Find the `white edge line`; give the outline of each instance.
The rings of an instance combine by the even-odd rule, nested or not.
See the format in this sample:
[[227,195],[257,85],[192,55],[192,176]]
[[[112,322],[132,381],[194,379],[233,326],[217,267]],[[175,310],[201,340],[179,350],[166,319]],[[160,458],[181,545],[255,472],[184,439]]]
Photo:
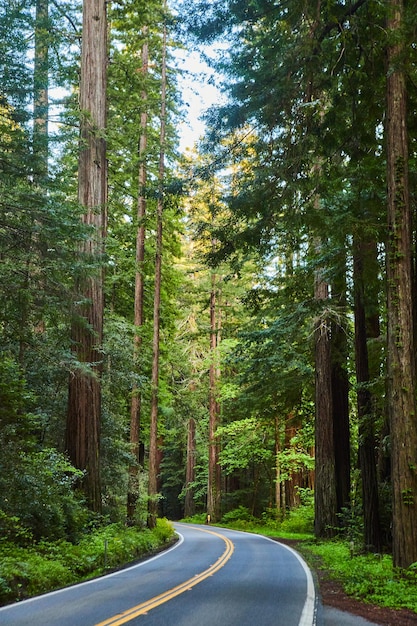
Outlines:
[[0,607],[0,612],[25,604],[37,601],[38,599],[59,594],[74,588],[96,583],[105,578],[113,577],[126,572],[128,570],[133,570],[160,558],[180,546],[184,541],[183,535],[177,531],[175,531],[179,538],[179,539],[174,545],[152,557],[146,559],[134,565],[126,567],[111,573],[98,576],[89,580],[74,584],[49,592],[44,593],[30,598]]
[[307,580],[307,589],[306,598],[301,616],[299,622],[299,626],[314,626],[316,622],[315,618],[316,602],[315,586],[310,569],[304,560],[298,552],[285,544],[280,542],[279,539],[275,540],[260,534],[219,527],[215,527],[222,530],[247,534],[260,538],[262,538],[275,544],[278,544],[292,553],[299,562],[303,569]]
[[277,542],[272,539],[265,537],[265,538],[274,543],[278,543],[293,554],[297,559],[301,565],[305,573],[307,581],[307,591],[306,598],[298,626],[313,626],[315,623],[315,604],[316,602],[315,587],[312,575],[310,569],[301,556],[292,548],[278,541]]

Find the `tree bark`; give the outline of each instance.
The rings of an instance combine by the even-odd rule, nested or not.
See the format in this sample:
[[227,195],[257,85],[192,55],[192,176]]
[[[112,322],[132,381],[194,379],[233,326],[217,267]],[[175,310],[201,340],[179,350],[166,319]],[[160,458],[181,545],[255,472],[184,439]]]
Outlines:
[[216,297],[217,289],[217,278],[213,272],[212,279],[210,302],[210,347],[211,359],[209,375],[209,451],[208,474],[207,512],[211,517],[212,522],[220,520],[221,500],[221,474],[219,460],[220,447],[216,433],[219,424],[220,408],[217,397],[218,379],[218,333],[217,310],[217,301]]
[[166,114],[166,28],[164,24],[163,40],[161,86],[161,113],[159,170],[158,174],[159,184],[159,190],[157,206],[157,232],[155,266],[154,310],[153,315],[153,354],[151,383],[152,387],[150,429],[149,459],[148,512],[148,528],[155,528],[158,508],[158,482],[160,458],[158,451],[158,401],[159,367],[160,316],[162,261],[163,219],[165,160],[165,136]]
[[388,68],[387,79],[387,121],[386,125],[387,143],[388,232],[387,261],[387,313],[388,351],[387,358],[388,380],[388,408],[391,426],[393,509],[393,562],[396,567],[405,568],[417,560],[417,425],[416,421],[414,339],[413,333],[411,247],[411,217],[408,178],[408,142],[406,116],[406,91],[404,70],[402,66],[405,48],[402,30],[404,9],[402,0],[389,0],[388,5],[388,34],[391,39],[387,51]]
[[[314,528],[316,537],[330,537],[334,535],[337,527],[337,504],[333,420],[331,372],[330,323],[325,311],[317,319],[315,330],[315,367],[316,371],[315,402],[316,409],[315,430],[315,521]],[[316,278],[315,291],[315,297],[317,301],[325,303],[328,298],[328,286],[318,271]]]
[[194,418],[190,418],[188,423],[187,446],[186,482],[186,489],[184,511],[185,517],[190,517],[194,515],[195,511],[194,494],[192,485],[195,480],[195,470],[196,448],[196,427]]
[[48,173],[48,123],[49,101],[48,93],[49,89],[49,79],[48,75],[49,65],[48,27],[49,15],[49,0],[36,0],[35,37],[34,78],[34,111],[33,134],[33,149],[35,160],[35,178],[40,184],[44,183]]
[[83,27],[80,89],[81,133],[78,175],[78,201],[85,208],[84,223],[93,227],[95,233],[83,245],[80,251],[81,255],[89,257],[100,266],[95,275],[80,280],[76,286],[83,302],[76,309],[72,326],[72,343],[74,355],[79,363],[70,376],[66,438],[66,445],[71,461],[76,467],[85,471],[83,486],[89,506],[96,511],[101,511],[101,492],[99,463],[101,404],[101,383],[100,378],[102,366],[101,345],[102,341],[104,304],[103,289],[103,273],[101,263],[106,227],[107,177],[106,144],[104,136],[106,125],[107,26],[106,13],[106,2],[102,0],[83,0]]
[[[133,359],[135,366],[135,374],[139,373],[138,359],[142,342],[141,329],[144,323],[144,270],[145,248],[146,186],[147,172],[145,163],[147,143],[147,111],[146,107],[147,93],[144,89],[142,96],[144,109],[141,113],[139,147],[139,164],[138,179],[139,187],[137,207],[137,215],[138,225],[136,241],[136,262],[135,285],[134,318],[135,329],[133,353]],[[129,469],[128,493],[127,498],[127,518],[129,524],[133,523],[138,497],[138,475],[140,463],[140,434],[141,412],[141,392],[138,384],[134,384],[132,391],[130,419],[130,442],[132,454],[136,462]],[[145,41],[142,48],[142,70],[145,80],[148,70],[148,42]]]
[[[350,501],[350,435],[349,412],[349,386],[347,361],[348,357],[347,334],[341,315],[338,320],[333,320],[331,327],[332,396],[332,403],[334,438],[334,446],[336,481],[337,512],[341,513],[343,508],[348,506]],[[332,286],[334,294],[332,300],[344,311],[346,307],[346,265],[345,254],[339,268],[340,278],[336,278]]]

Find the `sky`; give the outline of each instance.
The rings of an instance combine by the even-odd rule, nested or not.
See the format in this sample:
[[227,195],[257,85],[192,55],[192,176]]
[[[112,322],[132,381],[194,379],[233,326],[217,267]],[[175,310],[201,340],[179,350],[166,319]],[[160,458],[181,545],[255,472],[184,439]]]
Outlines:
[[186,148],[192,148],[196,142],[204,133],[205,126],[203,121],[200,119],[205,110],[213,104],[221,102],[221,94],[219,90],[210,80],[211,72],[207,65],[203,62],[198,52],[194,51],[178,50],[176,53],[176,63],[177,67],[180,71],[178,82],[184,104],[185,120],[180,125],[179,131],[180,141],[180,151],[185,151]]

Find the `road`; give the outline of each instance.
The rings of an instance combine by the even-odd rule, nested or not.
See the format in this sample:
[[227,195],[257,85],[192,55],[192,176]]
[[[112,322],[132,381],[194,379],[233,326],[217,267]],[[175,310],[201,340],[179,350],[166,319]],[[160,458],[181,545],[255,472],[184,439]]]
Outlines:
[[297,626],[312,626],[316,624],[316,596],[310,571],[296,552],[283,545],[260,536],[211,527],[177,524],[176,529],[180,537],[179,541],[170,549],[153,558],[119,572],[0,609],[0,625],[6,626],[119,626],[126,624],[141,626]]

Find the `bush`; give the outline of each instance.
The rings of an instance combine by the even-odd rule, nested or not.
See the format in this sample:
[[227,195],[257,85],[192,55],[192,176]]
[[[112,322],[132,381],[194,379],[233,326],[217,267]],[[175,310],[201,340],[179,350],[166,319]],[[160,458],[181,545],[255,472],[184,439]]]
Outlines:
[[280,530],[286,533],[303,534],[313,533],[314,517],[314,506],[308,505],[303,505],[291,510],[286,518],[280,523]]
[[239,506],[239,507],[229,512],[224,514],[222,518],[222,522],[228,524],[236,522],[253,522],[257,520],[250,512],[248,508],[243,506]]
[[110,568],[118,567],[150,553],[165,545],[174,536],[174,529],[166,519],[157,520],[156,528],[152,531],[148,529],[128,528],[120,524],[114,524],[95,530],[75,545],[65,540],[54,542],[42,541],[30,547],[24,548],[5,541],[0,542],[0,604],[5,604],[48,591],[101,574]]
[[320,557],[323,567],[342,583],[345,591],[356,599],[395,609],[404,608],[417,612],[417,578],[415,570],[411,567],[397,575],[392,564],[392,557],[388,555],[370,554],[362,554],[351,557],[350,546],[348,542],[336,541],[326,541],[307,545],[308,551]]

